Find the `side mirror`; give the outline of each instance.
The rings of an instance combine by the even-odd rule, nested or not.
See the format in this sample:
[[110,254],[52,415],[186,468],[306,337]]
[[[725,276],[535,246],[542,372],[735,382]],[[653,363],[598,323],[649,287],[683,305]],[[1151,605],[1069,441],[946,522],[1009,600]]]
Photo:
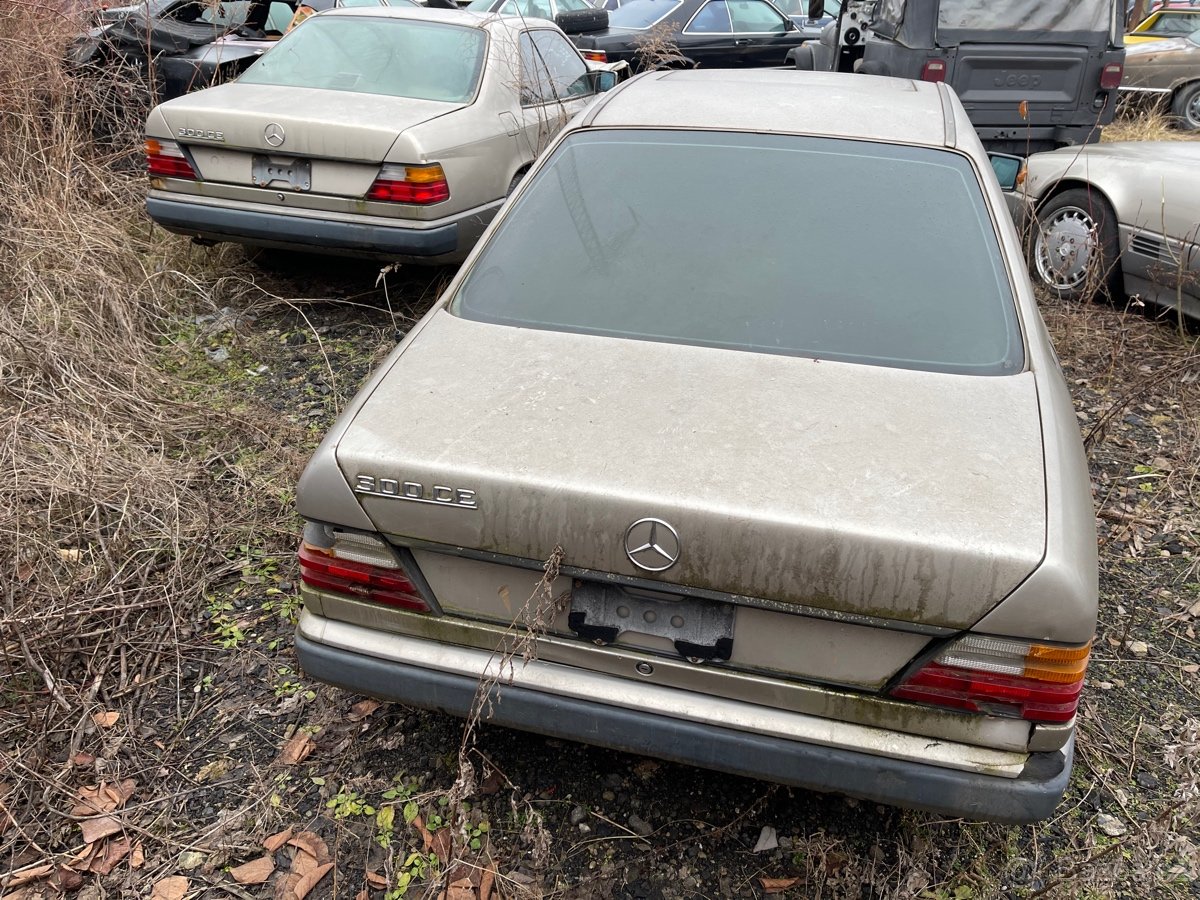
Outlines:
[[617,73],[612,71],[603,70],[590,73],[593,75],[594,87],[596,93],[606,92],[614,88],[617,83]]
[[1007,154],[993,152],[988,154],[996,177],[1002,189],[1007,192],[1014,191],[1023,181],[1022,177],[1026,161],[1020,157]]

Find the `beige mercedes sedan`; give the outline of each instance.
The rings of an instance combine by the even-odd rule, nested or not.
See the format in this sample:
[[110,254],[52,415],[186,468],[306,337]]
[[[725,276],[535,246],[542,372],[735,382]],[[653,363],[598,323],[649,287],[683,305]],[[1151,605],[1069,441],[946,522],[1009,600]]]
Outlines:
[[151,188],[145,205],[149,217],[170,231],[206,242],[231,241],[254,245],[434,264],[461,260],[537,155],[571,117],[616,82],[619,66],[586,62],[562,32],[550,21],[398,6],[333,9],[307,18],[235,81],[172,100],[155,108],[148,117],[146,149]]
[[[498,673],[491,722],[754,777],[955,815],[1012,822],[1039,820],[1055,809],[1071,774],[1076,712],[1097,618],[1096,526],[1074,409],[1034,299],[1019,240],[992,168],[958,100],[943,84],[789,70],[647,72],[609,93],[571,123],[513,195],[445,292],[362,389],[317,450],[299,484],[303,610],[295,641],[309,675],[357,692],[464,715],[484,675]],[[543,597],[557,600],[531,660],[503,667],[495,654],[550,562],[557,577]]]

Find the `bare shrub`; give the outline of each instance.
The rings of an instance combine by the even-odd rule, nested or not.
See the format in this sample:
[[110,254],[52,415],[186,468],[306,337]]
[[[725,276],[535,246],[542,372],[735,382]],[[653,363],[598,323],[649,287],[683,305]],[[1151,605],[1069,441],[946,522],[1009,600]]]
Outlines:
[[[128,725],[147,688],[161,674],[179,675],[176,626],[210,582],[229,572],[222,550],[237,541],[233,533],[268,528],[282,514],[257,485],[295,460],[258,426],[213,408],[203,388],[184,388],[159,367],[161,345],[197,305],[233,302],[226,280],[207,285],[179,273],[188,246],[149,227],[140,210],[145,180],[120,172],[115,164],[137,156],[145,104],[141,84],[121,81],[121,73],[74,75],[63,64],[67,47],[82,26],[53,7],[19,1],[0,4],[0,219],[0,621],[4,699],[0,704],[0,779],[7,782],[3,803],[17,827],[0,829],[0,853],[12,860],[23,848],[53,849],[68,839],[53,811],[67,807],[62,776],[76,750],[89,745],[117,777],[136,752],[120,745],[135,733]],[[98,734],[93,714],[125,710],[116,727]]]
[[636,69],[640,71],[679,68],[694,68],[696,64],[683,55],[674,39],[671,26],[663,23],[651,28],[635,41],[636,47],[635,53]]

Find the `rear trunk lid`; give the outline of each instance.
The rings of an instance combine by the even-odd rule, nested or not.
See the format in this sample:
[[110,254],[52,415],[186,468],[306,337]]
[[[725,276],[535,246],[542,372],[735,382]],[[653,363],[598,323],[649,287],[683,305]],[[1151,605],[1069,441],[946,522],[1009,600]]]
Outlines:
[[286,165],[289,160],[302,159],[311,165],[311,184],[305,190],[362,197],[401,131],[463,108],[466,104],[339,91],[269,85],[230,83],[173,100],[158,108],[172,137],[190,148],[200,175],[205,181],[255,186],[253,162],[255,156]]
[[[1032,373],[995,377],[948,375],[699,347],[525,329],[467,321],[439,310],[361,408],[336,448],[339,465],[367,514],[381,531],[405,540],[542,561],[560,544],[570,567],[661,584],[666,589],[753,597],[773,604],[956,629],[969,627],[1022,581],[1041,561],[1045,541],[1045,494],[1037,393]],[[628,556],[630,525],[646,516],[661,519],[678,532],[677,562],[659,573],[640,568]]]
[[[1086,47],[1048,44],[961,43],[955,50],[949,80],[974,122],[979,114],[987,113],[982,122],[998,124],[997,115],[1012,118],[1012,124],[1050,125],[1072,123],[1071,117],[1083,103],[1089,111],[1094,96],[1099,89],[1097,55]],[[1088,87],[1085,82],[1094,68],[1094,83]],[[1026,104],[1024,119],[1020,111],[1022,101]]]

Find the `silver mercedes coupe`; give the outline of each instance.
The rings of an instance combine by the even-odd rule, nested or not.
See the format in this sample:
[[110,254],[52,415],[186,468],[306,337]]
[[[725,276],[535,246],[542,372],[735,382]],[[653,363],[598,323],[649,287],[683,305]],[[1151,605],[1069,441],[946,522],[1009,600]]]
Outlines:
[[[367,383],[316,451],[298,487],[304,609],[295,640],[308,674],[358,692],[463,716],[491,672],[491,722],[759,778],[973,818],[1025,823],[1049,815],[1065,790],[1072,765],[1076,712],[1097,618],[1096,526],[1074,408],[1037,309],[1017,234],[989,160],[956,97],[943,84],[791,70],[647,72],[606,94],[564,130],[505,206],[445,292]],[[506,631],[533,596],[545,621],[534,659],[503,664]],[[548,563],[554,583],[536,592]]]

